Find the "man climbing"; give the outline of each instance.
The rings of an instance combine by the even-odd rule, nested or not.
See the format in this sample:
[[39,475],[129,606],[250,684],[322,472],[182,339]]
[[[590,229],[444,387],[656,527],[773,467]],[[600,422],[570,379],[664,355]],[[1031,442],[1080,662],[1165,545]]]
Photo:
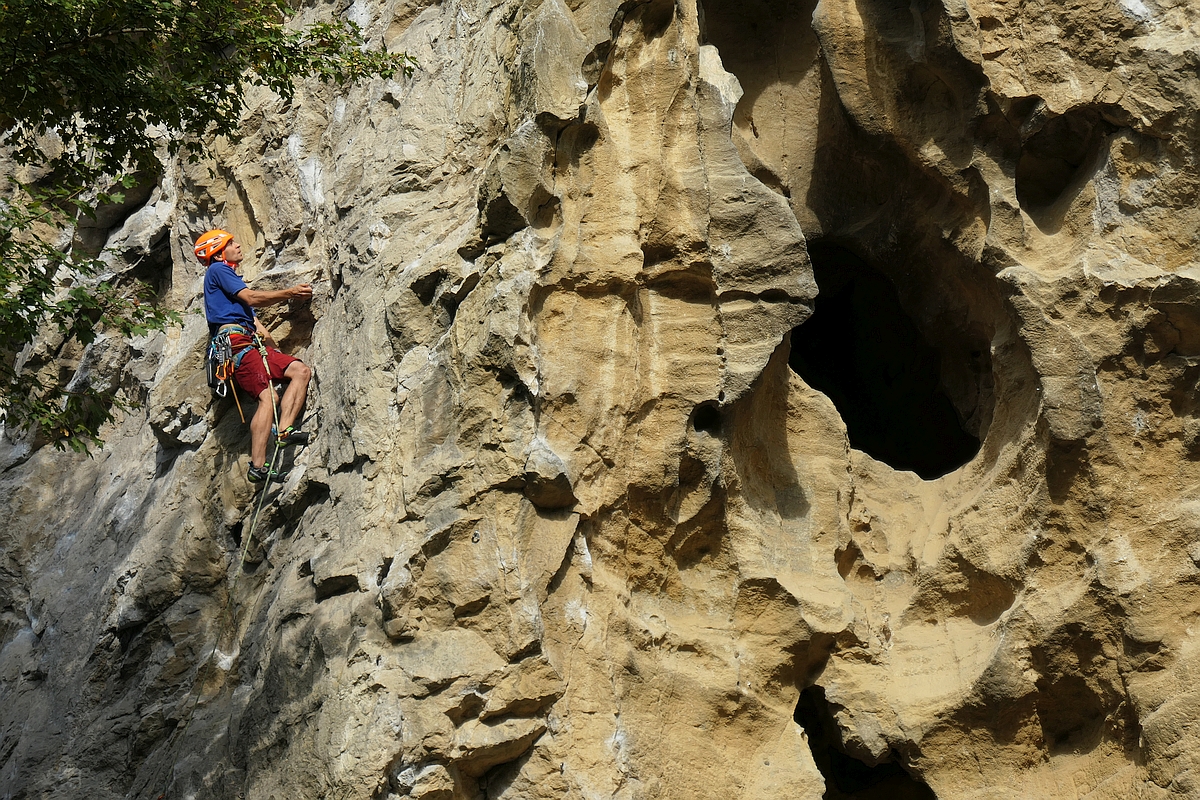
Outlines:
[[[258,407],[251,421],[251,463],[246,477],[254,484],[268,479],[281,480],[282,476],[266,463],[269,433],[276,432],[278,446],[306,444],[311,435],[293,427],[306,399],[311,369],[299,360],[279,351],[269,333],[257,318],[254,308],[296,300],[309,300],[312,295],[311,284],[301,284],[280,290],[264,291],[250,289],[237,272],[243,257],[242,249],[231,234],[215,228],[197,238],[194,251],[200,262],[208,267],[204,279],[204,304],[211,338],[228,333],[232,351],[236,354],[234,378],[238,386],[258,400]],[[286,380],[287,385],[278,404],[278,418],[274,420],[277,398],[271,380]]]

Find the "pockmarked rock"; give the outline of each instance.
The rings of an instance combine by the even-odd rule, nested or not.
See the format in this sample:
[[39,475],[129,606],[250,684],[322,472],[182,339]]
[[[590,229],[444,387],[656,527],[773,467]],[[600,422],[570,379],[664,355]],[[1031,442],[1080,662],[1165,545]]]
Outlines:
[[[957,0],[911,4],[834,0],[523,0],[361,3],[303,8],[305,21],[347,13],[373,42],[417,58],[414,75],[338,86],[305,81],[290,100],[252,88],[236,139],[215,141],[200,164],[171,156],[158,180],[72,233],[79,246],[102,252],[116,282],[146,279],[184,323],[129,342],[107,332],[85,348],[50,330],[13,362],[66,382],[114,389],[125,404],[92,456],[58,452],[21,430],[0,430],[0,795],[13,798],[469,800],[893,797],[1155,799],[1197,797],[1200,591],[1200,150],[1200,15],[1190,2]],[[202,269],[190,252],[195,235],[218,226],[244,242],[251,287],[313,284],[313,301],[262,314],[281,347],[314,367],[306,424],[315,440],[285,454],[289,480],[262,490],[244,482],[250,437],[234,397],[214,397],[203,381]]]

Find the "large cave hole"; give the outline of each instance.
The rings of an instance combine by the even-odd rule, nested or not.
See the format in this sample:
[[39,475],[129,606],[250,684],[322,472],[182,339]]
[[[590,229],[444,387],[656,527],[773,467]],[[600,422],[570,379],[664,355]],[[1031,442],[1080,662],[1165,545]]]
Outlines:
[[937,800],[936,795],[927,784],[909,774],[900,764],[893,760],[871,765],[847,753],[843,747],[838,727],[822,687],[813,685],[802,691],[794,715],[794,720],[804,728],[815,763],[825,782],[824,800]]
[[819,292],[812,317],[792,331],[791,368],[815,389],[830,397],[843,419],[851,446],[899,470],[910,470],[927,480],[940,477],[971,460],[980,448],[980,439],[967,431],[942,381],[942,360],[938,350],[929,344],[903,307],[895,287],[884,274],[840,244],[812,242],[809,251]]

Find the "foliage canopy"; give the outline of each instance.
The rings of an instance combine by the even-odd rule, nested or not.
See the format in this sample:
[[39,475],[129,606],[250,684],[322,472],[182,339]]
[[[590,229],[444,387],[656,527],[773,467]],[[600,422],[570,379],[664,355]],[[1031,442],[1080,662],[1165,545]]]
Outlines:
[[32,369],[28,363],[29,346],[40,332],[55,331],[57,341],[89,344],[101,330],[124,336],[165,328],[179,317],[150,303],[147,287],[132,287],[107,274],[107,262],[72,245],[74,227],[105,204],[122,202],[136,175],[159,175],[161,152],[197,158],[215,135],[235,135],[249,86],[264,86],[289,99],[299,78],[311,76],[339,83],[412,72],[410,57],[368,48],[357,25],[342,19],[300,27],[288,23],[293,11],[284,0],[0,0],[0,147],[6,160],[22,168],[23,181],[10,176],[0,206],[0,415],[8,426],[36,428],[58,446],[87,450],[120,403],[114,391],[93,387],[85,379],[64,383],[53,369]]

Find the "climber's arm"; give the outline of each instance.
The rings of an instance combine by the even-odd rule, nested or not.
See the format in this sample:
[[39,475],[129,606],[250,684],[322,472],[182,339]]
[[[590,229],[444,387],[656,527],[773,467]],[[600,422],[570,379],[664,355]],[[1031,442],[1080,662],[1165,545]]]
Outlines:
[[264,291],[247,288],[240,290],[236,296],[252,307],[257,308],[294,300],[306,300],[312,297],[312,288],[310,284],[301,284],[284,289]]
[[254,321],[257,333],[263,343],[270,347],[278,349],[278,346],[272,337],[269,331],[256,316]]

